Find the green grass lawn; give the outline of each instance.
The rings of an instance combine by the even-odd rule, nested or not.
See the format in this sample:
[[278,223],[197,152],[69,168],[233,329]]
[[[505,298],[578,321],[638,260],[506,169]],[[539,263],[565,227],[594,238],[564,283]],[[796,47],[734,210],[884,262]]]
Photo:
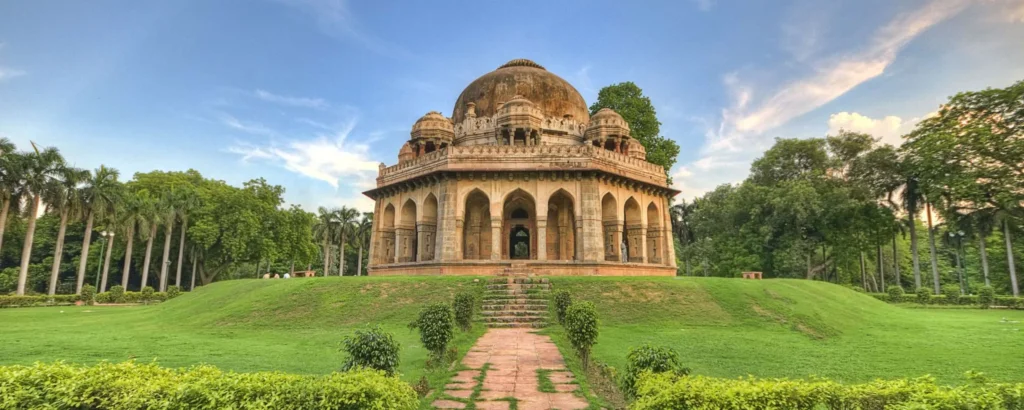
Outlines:
[[[236,371],[276,370],[294,373],[319,374],[339,370],[345,357],[340,350],[342,338],[356,330],[376,323],[393,333],[402,346],[400,370],[404,379],[412,383],[424,374],[426,351],[419,343],[418,332],[406,328],[426,302],[451,301],[454,293],[465,288],[482,294],[482,286],[467,277],[452,278],[334,278],[276,280],[242,280],[219,283],[155,306],[21,308],[0,310],[0,364],[27,364],[60,360],[88,364],[103,360],[120,361],[131,359],[147,362],[155,360],[163,366],[176,367],[205,363]],[[479,324],[471,334],[457,332],[456,344],[463,354],[484,329]]]
[[[1023,325],[1004,323],[1000,319],[1024,322],[1024,311],[944,309],[909,309],[890,305],[838,286],[800,280],[747,280],[704,278],[554,278],[555,289],[569,289],[575,298],[596,303],[602,322],[593,358],[623,369],[627,350],[646,341],[674,347],[695,373],[713,376],[807,377],[814,374],[852,383],[875,378],[913,377],[930,374],[947,383],[962,383],[965,370],[983,371],[997,381],[1024,380]],[[371,324],[380,324],[402,343],[402,378],[413,383],[423,375],[426,352],[419,344],[417,333],[406,328],[426,302],[449,301],[458,290],[484,291],[482,284],[465,277],[350,277],[277,280],[242,280],[217,283],[159,305],[127,307],[68,307],[0,309],[0,365],[62,360],[77,363],[134,359],[174,367],[205,363],[236,371],[274,370],[311,374],[326,373],[339,369],[343,360],[339,342],[346,334]],[[460,353],[464,353],[483,329],[479,322],[471,334],[457,333]],[[560,341],[560,326],[548,329]]]
[[[802,280],[770,280],[758,281],[716,278],[554,278],[555,289],[568,289],[574,298],[595,302],[601,319],[600,335],[592,356],[621,370],[625,367],[625,355],[631,347],[647,342],[676,348],[685,364],[698,374],[720,377],[746,376],[804,378],[812,374],[847,382],[857,382],[880,378],[916,377],[928,374],[945,383],[958,384],[965,382],[963,375],[968,370],[982,371],[996,381],[1024,381],[1024,331],[1024,323],[1005,323],[1003,320],[1024,322],[1024,311],[903,309],[836,285]],[[549,329],[557,341],[562,339],[560,326]]]

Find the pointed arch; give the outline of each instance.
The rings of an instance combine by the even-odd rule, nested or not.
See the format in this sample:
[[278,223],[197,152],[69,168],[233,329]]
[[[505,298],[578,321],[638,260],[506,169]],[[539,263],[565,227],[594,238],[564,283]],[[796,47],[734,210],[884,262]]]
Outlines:
[[505,196],[502,209],[502,259],[536,259],[537,252],[536,202],[532,195],[522,189],[517,188]]
[[463,259],[470,260],[489,259],[491,246],[490,211],[490,199],[481,189],[473,189],[465,198],[463,226]]
[[618,204],[614,195],[609,192],[604,195],[601,202],[602,214],[604,253],[605,261],[621,262],[621,246],[622,224],[618,219]]
[[381,229],[380,233],[381,239],[381,249],[379,252],[378,262],[386,264],[396,262],[395,245],[396,245],[395,228],[396,211],[393,204],[388,203],[383,210],[381,221]]
[[576,260],[575,248],[576,238],[574,201],[571,195],[565,189],[560,189],[549,197],[547,208],[546,233],[545,237],[546,255],[548,260]]
[[645,262],[659,264],[665,259],[664,256],[666,243],[664,239],[665,230],[661,226],[663,217],[656,203],[653,201],[647,206],[646,219],[647,226],[646,245],[647,258]]
[[643,231],[642,214],[639,204],[635,198],[631,197],[626,200],[624,207],[624,229],[626,234],[623,242],[625,243],[627,252],[624,259],[630,262],[643,262],[644,248]]
[[417,251],[416,225],[417,209],[416,203],[410,198],[402,205],[399,224],[396,233],[399,248],[398,252],[399,256],[399,262],[409,262],[416,261]]
[[429,261],[435,259],[435,254],[437,237],[438,202],[433,193],[428,193],[422,203],[422,208],[420,216],[420,221],[417,225],[418,250],[417,251],[418,261]]

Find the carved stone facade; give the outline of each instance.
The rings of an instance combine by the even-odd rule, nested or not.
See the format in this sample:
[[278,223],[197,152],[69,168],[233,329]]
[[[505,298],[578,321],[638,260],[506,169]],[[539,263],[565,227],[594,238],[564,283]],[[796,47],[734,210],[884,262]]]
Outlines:
[[515,264],[545,275],[675,275],[675,258],[668,211],[669,199],[678,192],[668,187],[664,170],[659,166],[646,162],[643,147],[629,136],[629,126],[614,110],[602,109],[590,118],[584,100],[571,85],[530,60],[514,60],[473,82],[459,98],[453,116],[458,122],[432,111],[416,122],[395,166],[381,166],[376,188],[365,193],[376,202],[370,253],[370,274],[498,274]]

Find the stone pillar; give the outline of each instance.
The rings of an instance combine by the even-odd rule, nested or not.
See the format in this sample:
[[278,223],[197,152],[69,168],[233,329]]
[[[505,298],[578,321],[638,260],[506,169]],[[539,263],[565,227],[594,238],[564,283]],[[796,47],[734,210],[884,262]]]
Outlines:
[[665,264],[673,267],[677,267],[673,235],[672,237],[671,223],[668,199],[667,197],[662,200],[662,208],[666,212],[662,212],[664,220],[662,224],[665,228],[664,240],[665,246],[664,244],[666,259]]
[[429,261],[434,260],[436,225],[428,223],[419,223],[417,226],[417,246],[419,247],[417,254],[416,261]]
[[537,230],[536,239],[537,237],[537,248],[536,259],[542,261],[547,260],[547,215],[542,216],[538,215],[536,222]]
[[649,250],[647,248],[647,230],[646,226],[642,226],[639,230],[639,238],[638,245],[641,249],[640,256],[641,260],[640,261],[641,263],[645,263],[649,260],[648,255]]
[[502,248],[504,240],[502,236],[502,221],[500,217],[492,217],[491,222],[491,260],[500,260],[502,255]]
[[661,227],[647,228],[647,258],[646,260],[648,263],[659,264],[663,262],[665,251],[664,252],[663,237],[664,231]]
[[439,185],[438,206],[438,240],[441,245],[435,247],[438,251],[436,260],[449,261],[462,259],[462,252],[461,247],[462,237],[461,226],[457,226],[456,220],[460,219],[457,210],[461,207],[457,203],[457,183],[455,179],[448,178],[440,181]]
[[[371,236],[368,249],[368,260],[367,267],[377,264],[379,260],[379,256],[377,253],[380,246],[378,243],[380,239],[380,223],[379,218],[374,218],[372,223],[371,232]],[[375,202],[374,211],[374,215],[381,215],[381,200],[377,199]]]
[[416,239],[415,227],[402,226],[402,227],[396,229],[397,251],[397,262],[411,262],[415,261],[413,255],[416,244],[415,237]]
[[622,221],[615,220],[611,221],[603,221],[604,229],[603,243],[604,249],[604,261],[621,262],[622,260],[621,248],[622,240]]
[[586,262],[596,262],[605,260],[604,253],[601,202],[598,181],[591,176],[581,181],[580,206],[580,219],[577,225],[579,232],[577,239],[582,251],[577,254],[580,260]]

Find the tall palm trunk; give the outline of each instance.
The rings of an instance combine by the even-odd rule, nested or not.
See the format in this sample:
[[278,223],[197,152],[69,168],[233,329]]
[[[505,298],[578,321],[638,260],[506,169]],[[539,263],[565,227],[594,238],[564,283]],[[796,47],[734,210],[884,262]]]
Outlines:
[[362,276],[362,264],[363,246],[361,242],[358,249],[357,271],[356,276]]
[[191,273],[191,277],[189,291],[195,290],[194,289],[195,285],[196,273],[197,264],[198,258],[197,259],[193,253],[193,261]]
[[129,229],[127,235],[127,241],[121,283],[122,288],[127,289],[130,271],[132,255],[132,251],[135,229],[134,223]]
[[881,246],[879,243],[876,247],[877,248],[878,270],[880,281],[880,291],[884,292],[886,288],[883,264],[883,260]]
[[180,235],[178,256],[176,270],[175,286],[181,286],[182,266],[185,244],[185,239],[188,221],[187,216],[182,218],[182,225]]
[[930,202],[926,204],[930,251],[931,267],[933,277],[934,287],[934,293],[937,295],[941,293],[941,288],[940,277],[938,271],[937,255],[935,241],[932,219],[932,214]]
[[1010,275],[1012,292],[1014,297],[1019,297],[1019,291],[1015,268],[1011,233],[1009,229],[1009,224],[1007,220],[1004,220],[1004,239],[1007,250],[1008,266]]
[[163,255],[160,274],[160,292],[165,292],[167,287],[168,272],[169,266],[169,254],[171,242],[171,238],[173,233],[173,222],[166,224],[165,231],[165,239],[163,251]]
[[915,286],[915,290],[921,287],[922,283],[920,269],[919,253],[916,223],[913,213],[908,216],[911,245],[912,260]]
[[983,235],[979,235],[980,239],[979,248],[985,286],[990,286],[989,271],[987,256],[986,243],[986,239]]
[[294,260],[292,260],[291,263],[289,273],[290,276],[294,276]]
[[48,293],[51,296],[55,295],[57,283],[59,276],[60,266],[63,252],[64,242],[68,218],[68,210],[62,210],[60,214],[60,224],[56,241]]
[[36,216],[41,199],[39,194],[33,196],[29,217],[28,225],[26,229],[25,239],[22,252],[22,256],[19,274],[16,294],[20,296],[25,294],[28,270],[31,254],[32,246],[34,238],[34,232],[36,225]]
[[345,260],[344,256],[345,238],[346,237],[342,236],[340,245],[339,246],[339,276],[344,276],[344,270]]
[[323,263],[324,271],[324,275],[325,277],[329,276],[330,258],[330,250],[329,239],[325,237],[324,242],[324,265]]
[[896,236],[897,235],[893,234],[892,241],[892,249],[893,261],[895,284],[897,286],[902,287],[898,256]]
[[104,258],[104,262],[102,272],[100,288],[97,292],[101,293],[105,292],[107,288],[107,283],[110,264],[112,250],[114,243],[114,236],[110,236],[106,245],[106,250]]
[[11,202],[14,199],[12,198],[3,202],[3,204],[0,208],[0,250],[2,250],[3,239],[5,231]]
[[869,291],[866,272],[864,252],[862,250],[859,254],[859,264],[861,276],[862,283],[862,287],[865,291]]
[[144,262],[141,285],[140,286],[140,290],[146,287],[148,282],[148,275],[150,267],[151,255],[154,239],[156,235],[157,231],[157,224],[152,222],[150,234],[147,243],[146,252],[144,258]]
[[94,212],[90,210],[86,221],[86,225],[83,237],[83,241],[79,266],[77,275],[76,290],[76,294],[80,294],[84,283],[89,250],[91,242],[91,237],[94,219]]

